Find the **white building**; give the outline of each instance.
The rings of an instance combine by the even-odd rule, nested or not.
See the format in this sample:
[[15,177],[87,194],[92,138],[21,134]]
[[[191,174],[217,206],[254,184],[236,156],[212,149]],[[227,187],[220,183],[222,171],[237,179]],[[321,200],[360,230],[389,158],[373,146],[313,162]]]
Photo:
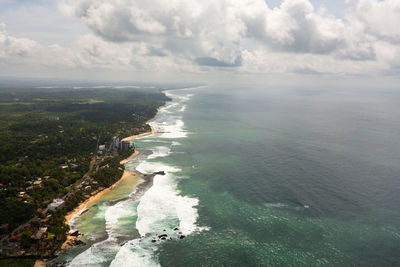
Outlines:
[[63,207],[65,203],[65,201],[61,199],[54,199],[52,203],[49,204],[48,209],[50,211],[54,211],[59,208]]

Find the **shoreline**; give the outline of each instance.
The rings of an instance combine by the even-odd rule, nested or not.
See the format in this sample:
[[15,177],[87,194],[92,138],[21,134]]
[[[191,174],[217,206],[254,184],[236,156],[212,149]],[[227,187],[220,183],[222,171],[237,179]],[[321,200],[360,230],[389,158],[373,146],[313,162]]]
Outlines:
[[90,197],[83,202],[78,205],[75,209],[70,212],[65,216],[66,222],[69,226],[71,220],[75,217],[73,216],[79,216],[79,212],[88,206],[101,199],[103,195],[110,191],[116,186],[124,180],[129,177],[138,177],[137,173],[130,171],[124,170],[124,172],[120,179],[110,186],[100,191],[94,195]]
[[[65,215],[65,223],[69,225],[71,230],[73,230],[71,226],[71,220],[76,218],[80,216],[80,212],[84,210],[87,207],[91,207],[95,203],[101,200],[102,197],[110,191],[116,186],[128,178],[139,180],[141,178],[139,172],[124,170],[122,176],[115,183],[108,187],[98,192],[81,203],[75,208],[70,212]],[[131,141],[136,138],[152,134],[154,133],[154,129],[152,127],[150,131],[135,135],[130,136],[122,139],[124,141]],[[67,234],[66,241],[62,244],[61,249],[68,249],[70,246],[70,242],[78,238]],[[133,153],[127,158],[119,162],[122,165],[128,162],[132,159],[139,155],[139,151],[135,149],[135,152]]]
[[[154,128],[153,130],[152,126],[150,131],[139,134],[126,137],[121,140],[122,141],[130,141],[136,138],[152,134],[154,133]],[[157,114],[156,113],[155,118],[158,114],[158,111]]]
[[[130,178],[136,180],[137,184],[139,184],[139,180],[142,178],[138,172],[129,171],[125,170],[121,178],[112,185],[100,191],[83,202],[78,205],[74,210],[68,213],[65,217],[66,222],[70,227],[70,231],[76,230],[70,226],[71,220],[72,220],[80,216],[82,211],[90,208],[96,203],[102,199],[104,195],[113,190],[113,188],[125,180]],[[69,235],[71,234],[67,234],[66,241],[61,245],[61,250],[67,249],[71,247],[70,242],[80,238],[73,236]]]
[[[130,176],[137,176],[137,173],[130,171],[124,170],[124,172],[120,179],[110,186],[100,191],[83,202],[78,205],[75,209],[70,212],[65,216],[66,222],[69,225],[71,219],[80,211],[87,206],[94,202],[98,200],[106,193],[125,179]],[[138,137],[149,135],[154,133],[154,132],[153,128],[151,131],[135,135],[130,136],[123,139],[122,140],[126,141],[130,141]],[[128,158],[125,159],[120,162],[121,165],[126,163],[141,153],[137,150],[135,150],[135,152],[131,154]]]

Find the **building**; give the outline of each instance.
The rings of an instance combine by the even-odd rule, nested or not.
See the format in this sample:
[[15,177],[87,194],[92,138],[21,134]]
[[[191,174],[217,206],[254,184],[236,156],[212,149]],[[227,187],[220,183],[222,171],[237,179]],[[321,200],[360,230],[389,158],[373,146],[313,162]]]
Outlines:
[[105,154],[106,146],[104,145],[99,145],[99,148],[97,153],[99,154],[97,155],[101,155]]
[[33,184],[34,187],[41,187],[41,183],[43,182],[40,181],[35,181]]
[[125,151],[126,150],[130,150],[131,148],[131,146],[130,141],[122,141],[121,144],[121,150]]
[[62,208],[64,206],[65,202],[64,200],[60,199],[54,199],[52,203],[49,204],[48,209],[50,211],[54,211],[59,208]]
[[64,163],[66,164],[62,164],[61,163],[60,168],[65,169],[67,169],[69,167],[68,164]]
[[38,240],[42,238],[45,233],[46,233],[48,228],[46,227],[41,227],[32,237],[33,239]]
[[112,149],[112,150],[116,151],[119,150],[120,146],[120,141],[119,137],[115,136],[114,138],[113,136]]

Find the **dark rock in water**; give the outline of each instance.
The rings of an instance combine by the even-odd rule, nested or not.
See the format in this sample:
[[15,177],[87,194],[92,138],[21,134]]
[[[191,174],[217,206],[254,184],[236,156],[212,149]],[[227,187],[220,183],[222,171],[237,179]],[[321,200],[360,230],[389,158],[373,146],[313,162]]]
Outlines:
[[177,231],[178,230],[180,229],[177,227],[176,226],[173,230]]
[[162,237],[161,240],[166,240],[166,237]]
[[153,238],[151,242],[154,243],[157,241],[154,239]]
[[76,246],[82,246],[87,244],[81,240],[77,239],[78,240],[73,241],[73,245]]
[[77,229],[76,231],[70,233],[70,236],[75,236],[76,237],[80,235],[80,233]]
[[126,198],[122,198],[117,200],[111,201],[109,201],[105,204],[108,206],[112,206],[118,203],[119,202],[129,199],[129,197],[124,197]]
[[155,172],[152,174],[157,175],[165,175],[165,172],[163,171],[157,171],[159,172]]
[[157,237],[161,238],[166,237],[169,235],[165,234],[160,235]]
[[179,234],[182,234],[182,232],[179,232]]
[[185,238],[185,235],[182,235],[178,238],[183,239]]
[[89,209],[86,209],[84,210],[79,214],[81,215],[89,211]]
[[165,229],[162,231],[167,231]]
[[172,240],[172,237],[170,237],[169,240]]

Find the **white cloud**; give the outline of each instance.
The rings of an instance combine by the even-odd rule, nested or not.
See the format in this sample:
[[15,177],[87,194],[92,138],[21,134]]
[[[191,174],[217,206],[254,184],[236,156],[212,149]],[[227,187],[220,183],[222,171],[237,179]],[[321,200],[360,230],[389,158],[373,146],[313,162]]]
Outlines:
[[6,26],[4,23],[0,23],[0,58],[11,57],[24,57],[29,56],[32,50],[38,46],[39,45],[35,42],[31,40],[23,38],[16,38],[12,36],[9,35],[6,30]]
[[154,72],[159,71],[168,71],[202,73],[212,71],[243,73],[262,73],[341,74],[363,74],[380,75],[384,73],[390,73],[399,68],[399,53],[400,32],[397,28],[400,23],[400,2],[396,0],[348,0],[348,8],[344,17],[337,18],[326,9],[315,9],[309,0],[284,0],[280,6],[272,8],[267,6],[264,0],[134,0],[64,0],[59,5],[59,10],[65,15],[79,18],[93,33],[78,37],[73,46],[67,47],[56,45],[46,46],[29,39],[13,37],[6,33],[5,26],[0,26],[0,58],[10,63],[26,62],[33,65],[64,66],[75,68],[108,68]]
[[355,11],[350,15],[352,19],[356,20],[364,26],[366,34],[370,34],[378,38],[387,40],[390,42],[400,42],[400,32],[399,28],[400,22],[400,1],[396,0],[387,0],[383,1],[373,0],[359,0],[356,4]]

